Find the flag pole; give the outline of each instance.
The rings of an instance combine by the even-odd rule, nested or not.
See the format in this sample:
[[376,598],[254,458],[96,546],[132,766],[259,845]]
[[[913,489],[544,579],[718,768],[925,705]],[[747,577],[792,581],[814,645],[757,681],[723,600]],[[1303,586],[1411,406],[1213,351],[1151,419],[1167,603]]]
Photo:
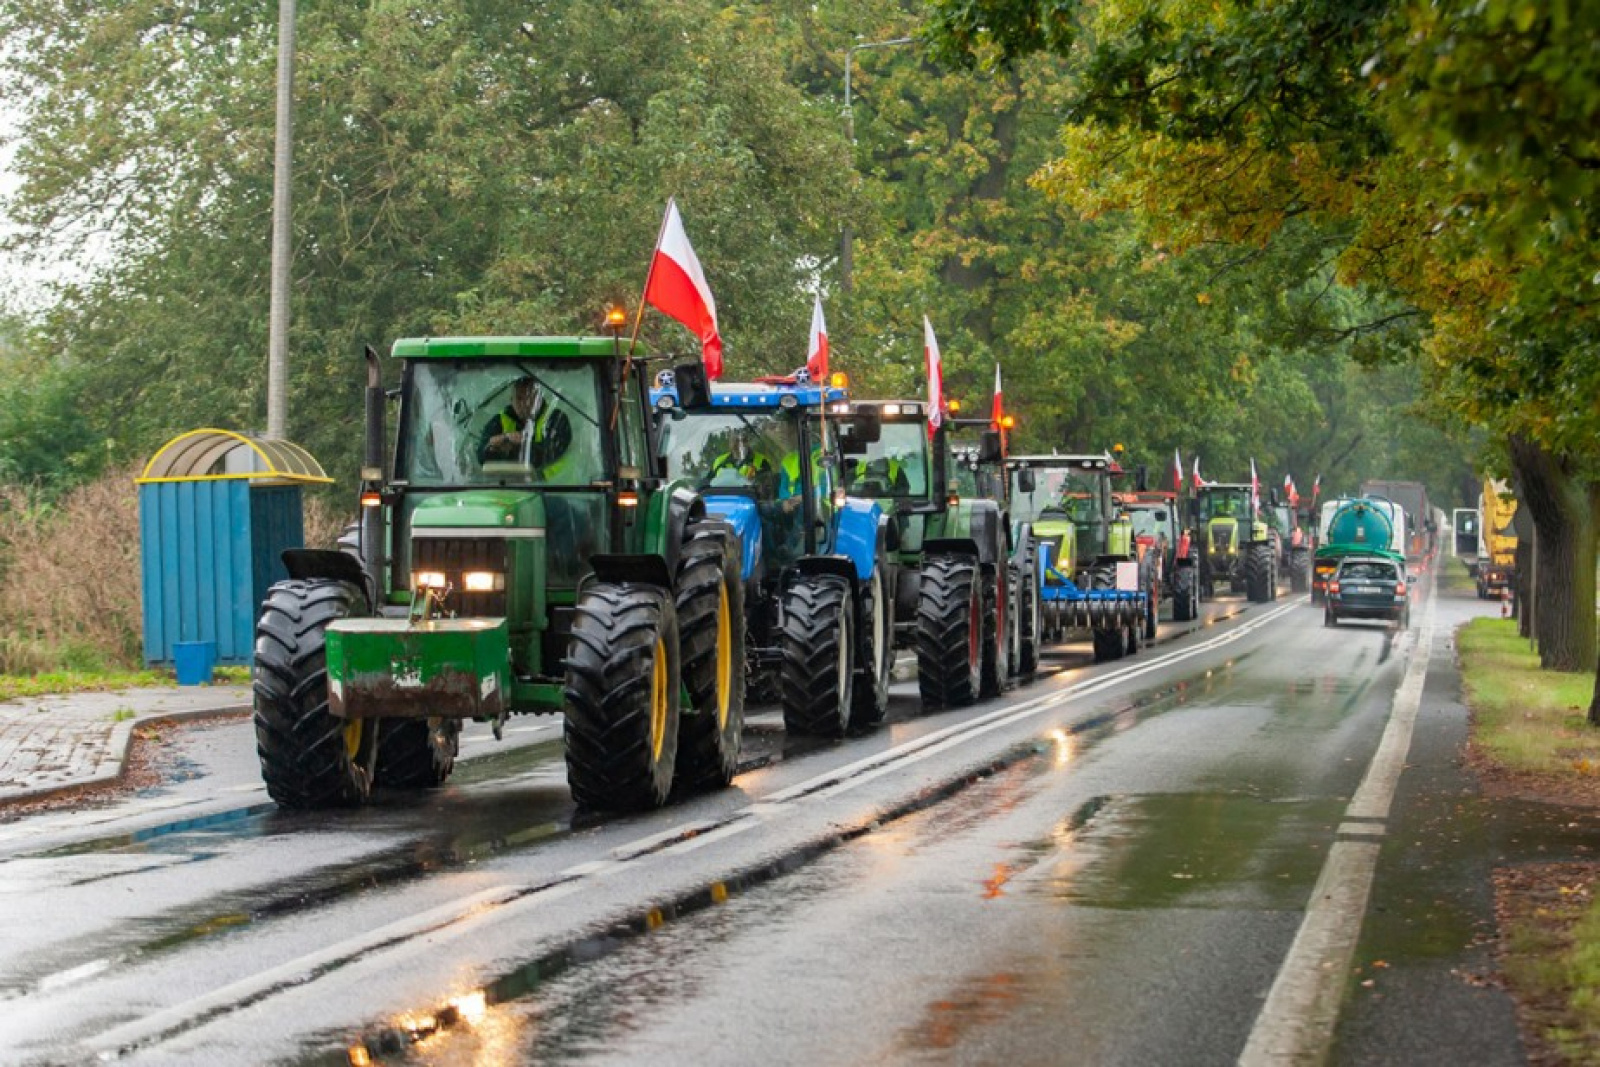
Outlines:
[[[631,371],[631,364],[642,324],[642,318],[650,283],[653,277],[654,269],[669,218],[674,206],[674,199],[669,197],[668,207],[663,216],[656,244],[653,249],[645,281],[638,304],[621,375],[621,381],[625,384]],[[618,388],[616,402],[611,413],[610,428],[614,429],[619,418],[622,399],[622,388]]]

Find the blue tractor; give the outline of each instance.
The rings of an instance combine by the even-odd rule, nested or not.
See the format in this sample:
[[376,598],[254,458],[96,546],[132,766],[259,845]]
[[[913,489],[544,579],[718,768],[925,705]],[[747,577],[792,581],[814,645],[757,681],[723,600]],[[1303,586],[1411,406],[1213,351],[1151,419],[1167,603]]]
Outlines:
[[668,371],[659,376],[652,395],[660,425],[658,440],[670,474],[699,488],[709,512],[732,526],[742,538],[747,677],[755,699],[777,695],[789,733],[837,737],[877,725],[886,714],[894,648],[894,573],[890,559],[891,524],[875,501],[846,496],[839,476],[844,452],[862,453],[878,424],[850,415],[843,386],[812,384],[803,377],[711,386],[709,406],[685,410]]

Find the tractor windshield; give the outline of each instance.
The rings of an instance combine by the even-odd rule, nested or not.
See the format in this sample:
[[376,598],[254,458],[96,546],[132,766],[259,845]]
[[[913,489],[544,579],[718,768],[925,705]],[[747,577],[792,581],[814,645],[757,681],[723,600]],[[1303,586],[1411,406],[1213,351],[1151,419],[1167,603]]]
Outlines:
[[[662,425],[662,445],[671,478],[684,478],[706,491],[732,491],[767,503],[796,496],[801,493],[798,422],[792,415],[762,412],[722,412],[665,420]],[[819,450],[813,456],[813,477],[822,477]]]
[[885,421],[882,426],[880,439],[868,445],[866,455],[847,457],[845,484],[852,494],[875,498],[927,498],[930,490],[927,426],[921,422]]
[[1159,543],[1166,540],[1169,530],[1169,511],[1164,507],[1155,508],[1147,507],[1131,507],[1129,512],[1135,537],[1148,537]]
[[1020,484],[1019,469],[1012,472],[1012,514],[1015,521],[1034,522],[1042,518],[1066,519],[1078,525],[1095,524],[1106,518],[1101,486],[1101,476],[1068,468],[1031,467],[1035,485],[1031,492],[1024,492]]
[[1246,488],[1220,490],[1207,490],[1201,494],[1199,505],[1201,522],[1208,522],[1219,518],[1230,518],[1244,521],[1249,518],[1250,508],[1250,490]]
[[397,457],[397,477],[416,487],[456,487],[498,485],[563,486],[584,487],[604,479],[605,467],[600,428],[598,363],[575,360],[503,360],[493,361],[417,360],[408,367],[407,388],[403,398]]

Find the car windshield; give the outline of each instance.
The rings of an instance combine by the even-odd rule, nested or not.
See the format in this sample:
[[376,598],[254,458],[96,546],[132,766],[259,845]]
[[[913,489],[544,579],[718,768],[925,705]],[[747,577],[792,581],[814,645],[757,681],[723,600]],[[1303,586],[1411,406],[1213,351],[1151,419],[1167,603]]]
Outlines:
[[1105,518],[1099,476],[1068,468],[1033,467],[1034,489],[1030,492],[1022,492],[1019,476],[1022,470],[1012,471],[1013,517],[1016,521],[1031,522],[1045,516],[1065,518],[1077,524],[1095,523]]
[[1338,573],[1340,579],[1372,580],[1377,581],[1399,581],[1396,569],[1393,563],[1377,560],[1354,560],[1344,562]]
[[408,367],[407,388],[402,404],[397,457],[399,478],[417,487],[453,487],[512,484],[585,487],[604,478],[604,455],[600,430],[598,363],[575,360],[415,361]]
[[929,491],[929,458],[927,428],[922,422],[884,421],[879,440],[868,445],[865,455],[845,457],[845,487],[855,495],[882,498],[927,498]]
[[1225,490],[1209,490],[1201,494],[1199,506],[1201,522],[1208,522],[1217,518],[1231,518],[1242,520],[1248,518],[1250,497],[1249,490],[1245,488]]
[[668,419],[663,423],[662,446],[670,476],[686,479],[702,489],[740,491],[761,500],[772,500],[797,494],[800,490],[797,457],[799,448],[797,420],[788,414],[761,412],[721,412]]

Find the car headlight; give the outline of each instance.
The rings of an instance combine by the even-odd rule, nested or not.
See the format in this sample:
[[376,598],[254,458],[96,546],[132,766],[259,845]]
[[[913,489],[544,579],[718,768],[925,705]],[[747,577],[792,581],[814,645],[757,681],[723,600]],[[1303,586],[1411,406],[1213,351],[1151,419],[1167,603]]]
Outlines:
[[469,592],[494,592],[503,591],[505,587],[505,581],[504,574],[499,572],[479,571],[468,571],[463,574],[463,588]]

